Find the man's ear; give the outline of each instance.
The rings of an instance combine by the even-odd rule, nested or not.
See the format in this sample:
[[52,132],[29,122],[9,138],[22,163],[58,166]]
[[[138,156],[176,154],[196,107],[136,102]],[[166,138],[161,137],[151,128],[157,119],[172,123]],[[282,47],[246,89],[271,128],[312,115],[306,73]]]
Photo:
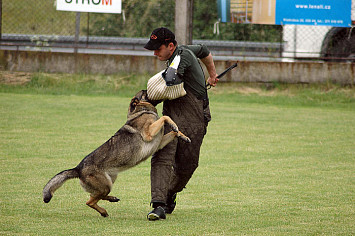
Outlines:
[[168,49],[171,51],[174,51],[175,47],[174,43],[172,42],[171,41],[168,45]]

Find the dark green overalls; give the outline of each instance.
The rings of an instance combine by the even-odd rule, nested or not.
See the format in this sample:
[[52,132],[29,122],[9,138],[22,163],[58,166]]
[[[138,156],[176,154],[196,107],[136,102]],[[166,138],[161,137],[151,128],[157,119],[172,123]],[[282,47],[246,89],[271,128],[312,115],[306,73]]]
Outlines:
[[[176,139],[158,152],[154,154],[151,160],[151,188],[152,204],[165,204],[168,196],[183,190],[197,167],[198,167],[200,150],[204,136],[206,133],[208,123],[211,119],[208,103],[206,84],[204,74],[197,58],[203,58],[209,55],[209,51],[205,45],[192,45],[190,46],[178,46],[167,64],[169,65],[179,51],[181,59],[178,69],[178,73],[184,82],[184,87],[187,93],[185,96],[172,100],[166,100],[163,104],[163,115],[170,116],[182,132],[190,138],[192,142],[189,143]],[[171,131],[170,126],[165,125],[165,134]]]

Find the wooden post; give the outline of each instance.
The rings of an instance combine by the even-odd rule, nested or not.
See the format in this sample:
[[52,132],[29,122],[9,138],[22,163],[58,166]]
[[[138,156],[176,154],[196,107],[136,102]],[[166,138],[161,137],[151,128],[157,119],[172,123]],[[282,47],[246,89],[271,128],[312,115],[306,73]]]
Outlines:
[[177,42],[181,45],[185,45],[192,44],[193,12],[193,0],[175,0],[175,34]]

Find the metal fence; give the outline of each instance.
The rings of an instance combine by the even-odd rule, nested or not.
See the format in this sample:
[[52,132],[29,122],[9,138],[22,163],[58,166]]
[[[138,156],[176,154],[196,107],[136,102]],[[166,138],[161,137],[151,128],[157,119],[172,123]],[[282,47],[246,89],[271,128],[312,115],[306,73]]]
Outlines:
[[[34,50],[92,53],[127,53],[131,52],[143,54],[148,52],[143,50],[143,46],[146,41],[150,31],[154,28],[151,22],[146,23],[138,22],[136,27],[147,28],[145,35],[129,36],[125,30],[128,24],[134,24],[130,22],[126,22],[125,17],[130,13],[114,14],[82,13],[56,11],[55,0],[2,0],[1,28],[0,49],[17,50]],[[282,30],[273,31],[277,40],[262,40],[256,41],[252,34],[264,34],[271,26],[265,26],[265,30],[260,30],[253,33],[235,32],[235,35],[243,34],[242,40],[229,40],[201,39],[194,37],[193,43],[203,43],[209,46],[212,52],[218,56],[240,59],[261,60],[312,60],[355,61],[355,31],[350,28],[336,28],[321,26],[314,26],[287,25],[278,27]],[[217,35],[219,28],[228,27],[216,20],[216,24],[212,25],[205,24],[209,29]],[[151,4],[152,9],[147,13],[143,10],[142,15],[161,10],[159,4]],[[165,22],[170,28],[174,27],[172,19]],[[236,21],[242,17],[235,14]],[[130,35],[135,34],[130,30]],[[172,0],[168,2],[176,2]]]

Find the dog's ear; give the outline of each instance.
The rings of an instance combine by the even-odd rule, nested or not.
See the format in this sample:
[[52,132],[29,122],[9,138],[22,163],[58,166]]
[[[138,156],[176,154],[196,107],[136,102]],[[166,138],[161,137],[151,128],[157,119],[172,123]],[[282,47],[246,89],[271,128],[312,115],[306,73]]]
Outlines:
[[137,98],[141,101],[146,101],[148,100],[147,91],[148,90],[142,90],[138,92],[135,96]]
[[142,91],[142,95],[141,100],[145,101],[149,101],[147,93],[147,90],[142,90],[141,93]]
[[136,97],[134,97],[131,101],[129,110],[131,114],[133,112],[139,102],[139,99]]

